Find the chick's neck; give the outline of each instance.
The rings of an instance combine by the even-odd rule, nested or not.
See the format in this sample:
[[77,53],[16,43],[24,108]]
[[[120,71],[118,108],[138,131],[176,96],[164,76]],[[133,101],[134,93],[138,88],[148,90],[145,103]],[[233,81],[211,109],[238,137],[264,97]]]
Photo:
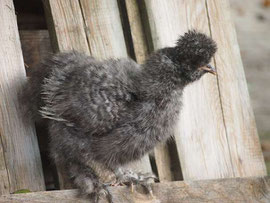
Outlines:
[[188,77],[181,67],[185,67],[185,64],[176,64],[172,59],[172,55],[169,55],[174,52],[174,48],[165,48],[160,50],[159,50],[147,59],[147,61],[142,66],[142,71],[136,76],[137,86],[141,96],[146,99],[152,99],[150,98],[156,99],[161,98],[168,97],[174,92],[182,92],[183,88],[188,84]]

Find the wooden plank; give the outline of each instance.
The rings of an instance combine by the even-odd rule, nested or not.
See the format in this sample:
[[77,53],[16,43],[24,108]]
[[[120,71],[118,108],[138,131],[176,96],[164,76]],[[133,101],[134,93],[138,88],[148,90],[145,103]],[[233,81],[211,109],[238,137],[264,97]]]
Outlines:
[[[41,163],[38,145],[33,123],[23,116],[18,100],[17,95],[19,89],[26,80],[24,65],[16,20],[15,12],[12,0],[2,0],[0,3],[0,37],[0,65],[1,69],[0,74],[0,133],[1,137],[0,158],[1,194],[3,191],[3,184],[4,186],[4,191],[13,192],[20,189],[28,189],[31,191],[45,190]],[[9,177],[5,177],[7,173]],[[9,183],[7,185],[7,178]]]
[[[180,159],[184,179],[192,180],[210,178],[233,177],[231,166],[230,157],[226,141],[226,134],[222,114],[216,78],[211,75],[206,75],[199,81],[187,87],[184,93],[183,100],[183,107],[179,121],[176,129],[175,138]],[[190,28],[195,28],[209,35],[207,15],[204,0],[196,1],[187,1],[183,0],[179,1],[174,1],[145,1],[154,46],[156,49],[161,47],[174,45],[178,37]]]
[[117,1],[118,0],[80,0],[82,12],[83,14],[86,27],[86,33],[89,45],[91,51],[91,55],[97,58],[104,59],[113,57],[114,58],[127,57],[127,52],[123,33]]
[[172,166],[169,150],[169,148],[166,142],[157,146],[154,150],[155,159],[158,175],[159,180],[160,182],[169,181],[173,181],[174,179],[174,175],[172,170],[171,169],[171,164]]
[[[113,196],[113,201],[119,203],[155,203],[159,202],[166,203],[175,203],[180,202],[182,203],[199,202],[226,203],[231,202],[243,203],[247,202],[260,203],[266,203],[270,201],[270,177],[265,177],[263,178],[246,178],[224,179],[215,180],[193,181],[183,181],[161,183],[152,185],[154,197],[152,199],[149,195],[145,195],[140,188],[136,187],[137,191],[133,193],[126,187],[110,187],[109,190]],[[20,202],[71,202],[89,202],[76,197],[77,191],[75,190],[62,190],[60,191],[51,191],[11,195],[7,195],[0,197],[0,202],[4,202],[6,203],[11,202],[15,203]],[[99,201],[102,203],[108,202],[103,198]]]
[[[87,38],[85,33],[84,22],[81,9],[80,4],[78,0],[43,0],[46,17],[48,25],[49,33],[51,39],[52,45],[54,52],[61,52],[71,50],[76,50],[85,53],[89,55],[90,51],[88,45]],[[57,171],[59,184],[60,189],[69,189],[73,187],[66,173],[66,171],[56,164]]]
[[[49,30],[51,37],[55,35],[56,41],[53,41],[58,44],[59,50],[62,51],[73,49],[78,50],[91,55],[99,59],[127,57],[126,47],[122,28],[120,18],[119,11],[116,0],[111,1],[105,0],[100,1],[94,0],[69,1],[63,0],[45,0],[47,11],[47,19],[53,22]],[[151,167],[148,155],[141,160],[130,165],[135,171],[146,172],[151,172]],[[60,179],[60,183],[65,189],[65,185],[70,185],[65,183],[66,180]],[[59,174],[59,177],[66,177],[64,175]],[[75,34],[73,30],[76,30]],[[77,42],[78,40],[82,43]]]
[[[241,176],[260,175],[264,175],[266,171],[262,168],[264,164],[261,159],[262,154],[257,145],[258,142],[256,136],[249,136],[250,143],[256,143],[254,148],[242,142],[229,142],[228,137],[249,137],[245,134],[249,134],[257,128],[253,125],[251,130],[247,125],[244,131],[239,131],[234,135],[227,133],[227,129],[224,120],[219,89],[219,84],[217,80],[224,77],[224,71],[218,71],[218,78],[211,75],[206,75],[199,81],[187,87],[184,94],[183,102],[184,106],[176,130],[175,137],[182,168],[184,179],[189,180],[230,177],[239,176],[239,173],[235,173],[235,166],[237,166],[239,171],[244,170],[239,165],[237,159],[232,159],[231,148],[237,148],[243,152],[248,150],[247,156],[235,156],[243,162],[248,163],[251,158],[259,159],[258,164],[255,168],[261,168],[263,172],[253,170],[255,173],[243,172]],[[205,0],[194,1],[187,1],[183,0],[179,1],[155,1],[145,1],[149,19],[151,31],[154,47],[158,48],[174,44],[178,36],[188,29],[194,28],[207,34],[210,35],[207,9]],[[226,56],[230,44],[237,48],[237,44],[229,40],[229,36],[223,35],[221,39],[223,43],[218,42],[218,55],[222,55]],[[220,6],[220,8],[225,15],[216,15],[220,18],[216,22],[223,22],[223,17],[227,15],[229,11],[217,3],[209,10],[215,11],[214,6]],[[249,105],[245,105],[249,98],[244,94],[245,99],[240,102],[246,112],[253,112]],[[235,118],[242,117],[241,111],[239,114],[229,115]],[[242,86],[233,86],[238,90],[234,92],[242,91]],[[245,125],[236,122],[235,127],[242,127]],[[230,104],[236,102],[233,97],[230,97]],[[234,78],[244,78],[243,73]],[[236,55],[234,59],[240,61],[240,56]],[[231,80],[227,78],[226,84],[231,84]],[[241,66],[234,66],[234,69],[241,69]],[[248,117],[249,121],[253,121],[253,117]],[[234,61],[230,61],[231,65],[227,63],[227,66],[231,66]],[[251,172],[253,167],[248,166]],[[222,27],[228,28],[224,24]],[[258,155],[254,158],[254,153]],[[227,47],[223,45],[227,43]],[[220,27],[215,29],[222,29]]]
[[147,42],[143,25],[142,20],[142,19],[139,7],[139,3],[135,0],[128,0],[126,1],[125,1],[128,17],[131,33],[133,44],[136,60],[139,63],[143,63],[148,55],[149,53],[149,49],[147,45]]
[[[120,18],[119,9],[117,4],[117,0],[80,0],[82,12],[84,17],[87,37],[90,49],[91,55],[99,59],[116,58],[128,57]],[[127,166],[139,172],[143,172],[147,173],[152,171],[150,163],[148,156],[144,156],[141,160],[131,164]]]
[[26,64],[26,69],[33,67],[40,63],[41,60],[45,58],[48,54],[52,53],[52,48],[50,43],[50,39],[49,35],[48,30],[20,30],[19,32],[22,49],[24,58],[25,66]]
[[[142,63],[143,63],[149,54],[150,47],[147,46],[147,41],[145,32],[146,26],[143,26],[143,20],[147,21],[147,19],[142,19],[143,17],[139,7],[139,3],[135,0],[127,0],[125,2],[131,34],[136,61],[141,64]],[[155,148],[154,150],[155,160],[157,168],[158,176],[160,182],[166,181],[170,181],[174,180],[174,176],[172,171],[171,170],[171,163],[168,146],[166,144],[162,144]]]
[[84,23],[80,7],[79,0],[43,0],[45,12],[51,39],[52,39],[52,44],[55,51],[60,51],[75,50],[89,54],[90,54],[86,36],[84,29]]
[[[0,184],[0,195],[5,194],[9,194],[9,187],[10,187],[8,178],[8,174],[7,167],[5,161],[4,153],[3,148],[2,139],[0,139],[0,181],[1,179]],[[1,133],[0,135],[1,137]]]
[[234,176],[238,177],[253,176],[261,176],[266,174],[266,169],[260,145],[253,113],[248,92],[245,75],[241,59],[239,48],[233,23],[230,16],[230,6],[228,0],[222,0],[218,1],[206,1],[208,9],[210,26],[213,39],[218,43],[219,50],[215,58],[218,74],[218,82],[225,124],[233,168]]
[[[245,71],[250,95],[255,116],[258,131],[260,136],[264,138],[270,137],[270,127],[269,123],[270,117],[270,108],[269,104],[270,98],[270,93],[269,89],[270,85],[270,73],[269,69],[270,59],[269,55],[270,51],[270,22],[269,24],[270,14],[269,9],[264,5],[264,1],[257,1],[249,0],[245,1],[245,6],[243,6],[242,2],[237,0],[230,0],[231,4],[232,18],[235,24],[236,32]],[[265,89],[265,91],[261,90]]]

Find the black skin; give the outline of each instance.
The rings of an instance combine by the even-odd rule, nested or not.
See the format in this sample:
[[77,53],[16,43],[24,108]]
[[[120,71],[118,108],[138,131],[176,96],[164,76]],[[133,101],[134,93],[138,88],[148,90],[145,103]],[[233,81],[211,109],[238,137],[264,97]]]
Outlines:
[[158,143],[166,141],[173,133],[176,120],[179,115],[181,107],[182,92],[187,85],[200,79],[208,70],[202,68],[207,66],[217,49],[216,44],[212,39],[203,34],[193,30],[188,32],[181,36],[174,47],[169,47],[158,50],[151,55],[142,66],[130,59],[111,59],[104,61],[99,61],[92,57],[76,52],[59,53],[48,58],[37,68],[33,70],[30,78],[25,86],[21,95],[21,99],[27,112],[38,122],[48,122],[50,137],[50,151],[52,159],[59,165],[64,166],[75,186],[79,188],[82,194],[97,202],[101,190],[106,189],[107,185],[139,178],[135,173],[119,172],[121,167],[128,163],[139,159],[154,148]]

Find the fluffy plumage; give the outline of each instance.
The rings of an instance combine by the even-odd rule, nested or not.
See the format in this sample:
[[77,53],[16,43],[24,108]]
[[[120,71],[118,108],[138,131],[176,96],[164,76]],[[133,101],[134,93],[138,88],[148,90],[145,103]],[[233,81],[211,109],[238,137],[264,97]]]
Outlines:
[[104,61],[99,61],[92,57],[76,52],[59,53],[47,59],[37,68],[33,72],[30,79],[24,88],[22,99],[23,102],[34,119],[40,119],[40,115],[47,120],[50,134],[50,152],[54,161],[66,167],[73,182],[85,194],[93,196],[97,199],[96,194],[108,184],[117,182],[124,173],[119,174],[119,168],[129,162],[139,159],[159,143],[168,139],[173,133],[175,122],[181,108],[181,96],[185,86],[201,78],[207,72],[200,67],[206,66],[216,51],[216,44],[212,39],[201,33],[190,31],[180,38],[175,47],[161,49],[152,54],[143,65],[139,65],[130,59],[111,59]]

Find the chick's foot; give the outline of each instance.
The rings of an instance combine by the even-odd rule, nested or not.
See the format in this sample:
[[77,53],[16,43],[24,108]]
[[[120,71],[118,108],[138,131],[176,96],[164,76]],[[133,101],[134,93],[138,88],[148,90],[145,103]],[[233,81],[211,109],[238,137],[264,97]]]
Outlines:
[[153,192],[150,184],[154,181],[153,180],[157,179],[157,177],[152,173],[138,173],[131,171],[133,170],[125,169],[119,169],[115,172],[117,179],[117,183],[113,185],[126,185],[131,187],[131,191],[134,192],[134,185],[141,185],[145,190],[146,188],[147,193],[153,196]]

